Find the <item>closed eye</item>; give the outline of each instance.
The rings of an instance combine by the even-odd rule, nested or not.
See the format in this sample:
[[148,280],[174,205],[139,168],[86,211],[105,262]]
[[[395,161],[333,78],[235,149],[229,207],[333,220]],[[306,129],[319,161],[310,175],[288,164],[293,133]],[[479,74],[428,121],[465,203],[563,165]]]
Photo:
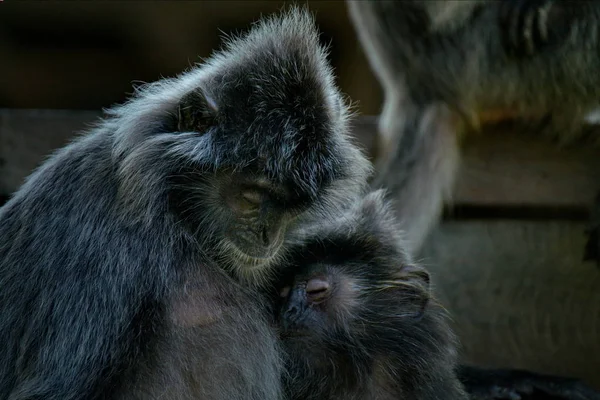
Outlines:
[[288,295],[290,291],[290,286],[286,286],[288,287],[284,287],[280,292],[280,296],[283,298],[286,298]]
[[312,301],[320,300],[326,297],[328,294],[330,286],[328,280],[321,278],[315,278],[308,281],[306,287],[306,291],[308,298]]
[[263,200],[262,196],[259,192],[251,191],[243,191],[239,196],[236,201],[236,208],[240,211],[244,213],[253,213],[257,211],[261,206]]
[[247,191],[242,193],[242,198],[247,202],[252,205],[259,206],[263,200],[261,194],[257,192],[253,191]]

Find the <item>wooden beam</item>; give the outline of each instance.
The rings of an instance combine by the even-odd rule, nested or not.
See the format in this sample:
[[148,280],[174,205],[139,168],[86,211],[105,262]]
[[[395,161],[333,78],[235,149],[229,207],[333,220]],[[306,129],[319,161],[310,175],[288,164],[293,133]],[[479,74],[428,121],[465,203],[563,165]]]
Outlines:
[[600,147],[580,146],[560,147],[551,141],[544,138],[494,128],[479,135],[468,137],[465,143],[463,163],[455,191],[455,201],[459,204],[472,204],[494,206],[589,207],[600,190]]

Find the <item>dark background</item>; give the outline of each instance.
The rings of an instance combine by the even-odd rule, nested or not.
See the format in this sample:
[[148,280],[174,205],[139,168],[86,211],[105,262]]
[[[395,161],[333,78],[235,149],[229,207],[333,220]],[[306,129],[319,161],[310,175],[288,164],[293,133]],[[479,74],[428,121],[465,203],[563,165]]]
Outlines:
[[[244,31],[261,16],[277,11],[290,2],[274,1],[42,1],[5,0],[0,3],[0,107],[9,108],[97,109],[123,101],[135,81],[153,81],[165,76],[175,75],[221,46],[221,35]],[[324,43],[331,43],[331,60],[343,91],[358,103],[358,110],[364,114],[375,114],[379,112],[381,101],[381,90],[371,72],[357,41],[343,1],[307,1],[299,4],[307,5],[316,15]]]

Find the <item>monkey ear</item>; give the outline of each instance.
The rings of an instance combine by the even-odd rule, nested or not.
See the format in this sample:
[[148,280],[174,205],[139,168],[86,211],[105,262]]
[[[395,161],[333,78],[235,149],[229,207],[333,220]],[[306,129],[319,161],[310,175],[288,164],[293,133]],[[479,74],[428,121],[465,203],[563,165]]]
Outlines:
[[196,132],[204,134],[210,127],[215,125],[218,108],[213,99],[208,96],[200,89],[196,89],[183,97],[178,105],[177,116],[177,132]]
[[406,311],[410,311],[412,315],[417,317],[422,315],[431,298],[430,281],[430,275],[426,269],[418,265],[410,264],[406,264],[401,266],[399,270],[394,275],[392,282],[396,283],[391,287],[396,291],[397,295],[403,298]]
[[411,264],[402,265],[397,274],[397,278],[419,284],[423,290],[428,291],[430,290],[430,275],[428,271],[423,267],[419,265]]

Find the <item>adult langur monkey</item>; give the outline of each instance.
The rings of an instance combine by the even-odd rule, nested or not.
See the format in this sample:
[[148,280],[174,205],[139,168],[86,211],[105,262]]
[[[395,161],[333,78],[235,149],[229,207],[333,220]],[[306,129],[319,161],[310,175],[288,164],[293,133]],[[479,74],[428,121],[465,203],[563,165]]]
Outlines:
[[279,355],[276,336],[268,321],[260,289],[285,253],[289,241],[315,214],[326,219],[363,190],[369,165],[347,135],[348,110],[336,86],[313,20],[307,12],[293,7],[285,13],[262,20],[245,35],[227,43],[226,48],[178,77],[161,80],[138,89],[130,101],[108,111],[104,121],[47,159],[0,210],[0,400],[178,399],[279,400],[281,395]]

